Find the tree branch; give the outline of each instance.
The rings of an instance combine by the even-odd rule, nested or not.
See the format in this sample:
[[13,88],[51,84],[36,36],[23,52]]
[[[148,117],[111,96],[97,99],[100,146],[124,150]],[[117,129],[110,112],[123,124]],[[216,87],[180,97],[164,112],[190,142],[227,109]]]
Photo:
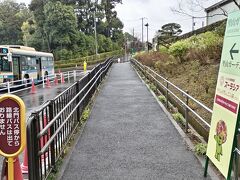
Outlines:
[[236,6],[240,9],[240,5],[238,4],[236,0],[232,0]]

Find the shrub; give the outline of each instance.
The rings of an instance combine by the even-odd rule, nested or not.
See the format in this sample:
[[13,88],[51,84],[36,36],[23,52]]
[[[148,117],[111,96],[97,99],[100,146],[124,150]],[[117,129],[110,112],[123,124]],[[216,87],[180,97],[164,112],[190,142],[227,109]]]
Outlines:
[[73,55],[72,51],[66,49],[62,49],[60,50],[56,50],[55,53],[56,59],[63,59],[67,60],[72,58],[73,56]]
[[161,53],[167,54],[168,52],[168,48],[164,47],[165,46],[160,46],[159,51]]
[[207,144],[203,143],[199,143],[195,145],[194,150],[196,153],[196,154],[201,155],[205,155],[207,150]]
[[186,54],[189,49],[189,42],[185,40],[181,40],[179,41],[178,41],[173,44],[169,47],[169,53],[175,57],[178,57],[179,58],[181,62],[183,62],[183,58]]
[[152,82],[149,86],[152,91],[155,92],[157,91],[157,88]]
[[87,120],[89,118],[90,112],[90,110],[87,106],[87,108],[85,108],[84,112],[83,110],[82,118],[81,118],[83,122]]
[[221,23],[221,25],[216,28],[215,31],[220,37],[224,37],[224,35],[226,27],[226,21],[225,21]]
[[165,96],[161,95],[162,96],[158,96],[158,100],[164,104],[165,104],[167,100],[166,100]]
[[182,115],[182,114],[178,112],[173,114],[172,115],[175,121],[182,125],[183,126],[185,126],[185,119]]

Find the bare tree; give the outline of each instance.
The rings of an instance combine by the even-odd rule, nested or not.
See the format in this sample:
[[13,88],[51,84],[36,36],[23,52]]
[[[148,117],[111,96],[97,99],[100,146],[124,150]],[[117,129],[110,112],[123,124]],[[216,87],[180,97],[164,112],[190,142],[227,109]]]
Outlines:
[[240,4],[238,4],[236,0],[232,0],[239,9],[240,9]]
[[[227,17],[228,15],[227,11],[220,6],[217,8],[221,9],[222,12],[221,13],[217,13],[212,15],[204,16],[195,16],[194,13],[204,10],[205,8],[203,4],[203,2],[207,2],[206,1],[200,0],[188,0],[184,2],[185,1],[181,0],[178,2],[178,6],[176,7],[171,8],[171,10],[175,13],[190,17],[195,18],[204,18],[209,17],[218,16],[222,15]],[[236,6],[240,9],[240,5],[236,0],[232,0]],[[187,4],[187,7],[182,6],[185,4]],[[190,10],[191,12],[188,11]]]

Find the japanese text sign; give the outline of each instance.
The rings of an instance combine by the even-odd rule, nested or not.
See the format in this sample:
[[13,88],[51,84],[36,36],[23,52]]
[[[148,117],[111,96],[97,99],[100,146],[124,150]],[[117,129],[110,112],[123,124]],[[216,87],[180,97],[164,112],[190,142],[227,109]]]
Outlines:
[[230,169],[233,150],[234,139],[236,131],[236,127],[238,120],[238,114],[240,95],[240,37],[240,11],[235,11],[237,12],[230,13],[228,17],[224,40],[219,72],[214,103],[212,116],[211,125],[208,142],[207,155],[209,158],[225,177],[227,179],[230,175],[231,170]]
[[4,95],[0,97],[0,150],[0,155],[2,155],[5,157],[14,157],[21,153],[25,147],[26,139],[25,115],[25,106],[22,100],[18,97],[14,95]]

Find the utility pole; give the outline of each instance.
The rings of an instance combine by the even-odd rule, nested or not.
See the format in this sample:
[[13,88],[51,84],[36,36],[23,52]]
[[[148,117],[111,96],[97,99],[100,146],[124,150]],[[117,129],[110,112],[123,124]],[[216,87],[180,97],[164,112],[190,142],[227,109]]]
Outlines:
[[98,51],[98,46],[97,35],[96,20],[96,2],[98,1],[95,0],[95,3],[93,0],[94,6],[93,5],[94,9],[94,15],[93,13],[94,19],[94,28],[95,42],[95,51],[96,57],[97,59]]
[[146,19],[146,17],[143,17],[141,18],[142,22],[142,40],[143,50],[144,48],[144,19]]
[[149,53],[149,44],[148,40],[149,42],[148,37],[148,30],[149,24],[148,23],[144,25],[147,27],[147,50]]
[[135,34],[134,29],[133,27],[133,32],[132,37],[133,35],[132,47],[131,46],[132,50],[132,54],[135,50],[135,37],[133,36],[135,36],[134,32]]
[[194,31],[195,22],[194,21],[195,17],[193,15],[192,18],[192,31]]
[[94,11],[94,26],[95,40],[95,52],[97,57],[98,53],[98,46],[97,35],[96,22],[96,16],[95,18],[96,14],[95,16],[95,9]]
[[143,24],[144,18],[145,17],[141,18],[142,22],[142,45],[144,43],[143,30]]

